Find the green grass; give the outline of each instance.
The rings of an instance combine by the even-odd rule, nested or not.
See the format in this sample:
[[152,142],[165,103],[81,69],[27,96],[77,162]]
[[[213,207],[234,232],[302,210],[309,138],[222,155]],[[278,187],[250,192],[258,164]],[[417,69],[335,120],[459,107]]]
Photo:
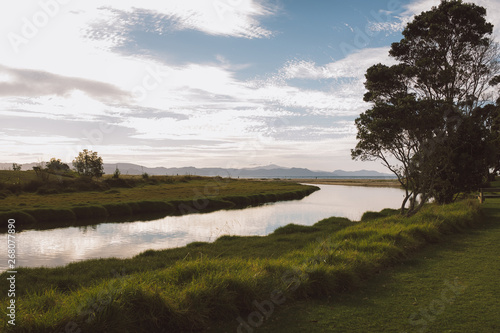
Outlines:
[[[500,250],[500,199],[490,199],[482,206],[483,216],[482,223],[462,233],[440,237],[420,251],[410,255],[399,265],[386,267],[372,278],[364,282],[361,288],[351,292],[332,295],[326,297],[287,303],[280,307],[276,306],[272,314],[257,327],[250,327],[256,332],[406,332],[482,332],[487,333],[500,332],[500,306],[498,300],[500,293],[500,271],[498,257]],[[212,323],[210,332],[234,332],[240,324],[234,319],[223,323]],[[500,186],[498,181],[492,185]]]
[[[282,200],[300,199],[318,189],[317,187],[301,185],[287,182],[240,180],[215,177],[181,176],[152,176],[146,180],[135,177],[130,177],[117,179],[107,178],[98,182],[86,182],[80,179],[52,183],[41,196],[39,189],[37,193],[23,192],[0,196],[0,218],[3,222],[15,215],[18,227],[34,228],[42,228],[46,222],[60,222],[67,225],[73,225],[75,220],[87,219],[120,218],[140,214],[162,213],[166,215],[206,212],[215,210],[244,207]],[[19,172],[25,177],[24,181],[30,181],[31,172]],[[72,192],[57,193],[58,190],[71,189]],[[5,228],[7,224],[2,222],[1,227]],[[50,190],[56,190],[54,194],[49,194]],[[15,173],[12,171],[4,171],[4,173]]]
[[[53,332],[63,330],[68,323],[73,323],[84,331],[133,332],[156,332],[165,329],[172,331],[205,329],[214,322],[230,320],[235,331],[236,317],[245,318],[255,310],[256,302],[265,309],[271,302],[289,304],[306,299],[334,297],[345,291],[351,291],[361,286],[366,279],[403,260],[409,255],[429,242],[437,242],[450,234],[480,223],[481,215],[477,201],[464,201],[445,206],[429,205],[420,213],[410,218],[402,218],[396,215],[354,224],[345,219],[333,218],[321,221],[311,227],[287,226],[266,237],[222,237],[212,244],[196,242],[183,248],[160,251],[147,251],[131,259],[123,260],[113,259],[91,260],[53,269],[39,268],[18,270],[18,316],[16,331]],[[6,274],[0,276],[0,288],[6,288]],[[7,299],[0,300],[0,306],[5,307]],[[0,325],[5,326],[5,318],[0,318]],[[126,276],[116,276],[117,272]]]

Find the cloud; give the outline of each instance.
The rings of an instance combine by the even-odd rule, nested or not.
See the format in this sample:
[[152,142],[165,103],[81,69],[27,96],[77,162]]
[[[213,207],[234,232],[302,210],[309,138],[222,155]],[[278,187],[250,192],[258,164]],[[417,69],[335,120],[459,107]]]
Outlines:
[[[441,0],[415,0],[390,13],[388,13],[395,18],[390,20],[388,15],[385,19],[372,21],[369,26],[370,30],[377,32],[385,32],[390,33],[403,31],[408,22],[412,21],[415,16],[425,11],[429,11],[435,6],[439,6]],[[495,25],[494,33],[495,37],[500,35],[500,2],[496,0],[474,0],[473,3],[479,6],[484,6],[487,10],[487,20]]]
[[[349,116],[355,116],[366,110],[367,104],[362,100],[365,92],[364,83],[364,75],[369,67],[378,63],[390,64],[395,62],[388,55],[389,47],[381,48],[363,49],[351,54],[344,58],[327,64],[319,65],[312,61],[300,60],[289,61],[276,73],[268,79],[252,82],[257,88],[254,93],[255,97],[259,96],[262,100],[270,102],[282,108],[299,108],[307,111],[308,115]],[[322,81],[322,90],[305,89],[297,85],[297,81]]]
[[31,97],[37,98],[41,96],[53,95],[62,96],[67,96],[76,90],[84,92],[89,96],[98,100],[112,102],[125,101],[130,97],[129,93],[122,90],[111,84],[85,79],[73,77],[67,77],[39,70],[23,69],[16,69],[0,65],[0,96]]
[[386,47],[376,48],[363,49],[351,54],[340,60],[329,63],[325,65],[319,66],[314,62],[301,60],[288,61],[279,71],[278,76],[283,79],[287,80],[294,79],[311,79],[311,80],[326,79],[363,78],[367,68],[379,62],[387,63],[392,61],[388,55],[389,48]]
[[123,41],[127,32],[134,30],[143,30],[160,34],[183,30],[196,30],[209,35],[242,38],[267,38],[272,36],[272,32],[261,26],[258,19],[265,16],[269,16],[275,14],[275,9],[254,0],[172,0],[160,2],[151,0],[146,0],[139,2],[124,1],[119,3],[115,1],[92,1],[99,11],[107,13],[99,13],[103,18],[92,23],[88,36],[99,39],[103,37],[117,41]]

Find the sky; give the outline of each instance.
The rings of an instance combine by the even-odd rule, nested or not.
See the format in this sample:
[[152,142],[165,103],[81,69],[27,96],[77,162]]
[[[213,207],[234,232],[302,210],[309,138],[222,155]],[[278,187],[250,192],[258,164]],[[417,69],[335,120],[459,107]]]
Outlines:
[[[241,168],[275,164],[286,167],[300,167],[324,171],[366,169],[386,171],[379,162],[351,161],[350,150],[356,146],[355,119],[371,106],[363,101],[365,70],[376,63],[393,64],[388,54],[391,43],[399,41],[405,24],[414,16],[439,4],[439,0],[185,0],[46,0],[0,2],[0,163],[26,163],[47,161],[54,157],[70,163],[82,149],[96,150],[106,163],[135,163],[150,167],[208,167]],[[476,0],[469,1],[487,8],[487,19],[495,25],[495,36],[500,32],[500,0]]]

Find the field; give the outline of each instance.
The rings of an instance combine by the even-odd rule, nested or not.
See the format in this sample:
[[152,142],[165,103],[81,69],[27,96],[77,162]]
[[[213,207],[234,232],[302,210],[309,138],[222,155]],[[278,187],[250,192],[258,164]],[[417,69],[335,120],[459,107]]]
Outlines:
[[[418,214],[410,218],[399,217],[395,212],[385,212],[383,218],[369,219],[354,223],[342,218],[332,218],[321,221],[310,227],[294,225],[283,226],[267,237],[235,237],[223,236],[213,243],[193,243],[183,248],[158,251],[147,251],[131,259],[106,259],[85,261],[58,268],[17,269],[17,293],[18,315],[15,331],[59,332],[69,325],[85,332],[103,331],[114,332],[148,332],[206,330],[211,327],[217,332],[229,327],[228,331],[233,331],[240,325],[253,325],[262,326],[267,315],[275,321],[282,317],[277,307],[314,304],[313,300],[329,299],[354,291],[363,286],[367,279],[406,259],[427,244],[446,240],[451,234],[470,231],[472,227],[484,224],[484,216],[476,199],[445,206],[429,205]],[[0,288],[7,288],[6,275],[0,275]],[[7,299],[2,298],[0,306],[6,306]],[[5,327],[5,317],[0,322]],[[276,309],[276,317],[271,317]]]
[[282,200],[300,199],[318,189],[316,187],[277,181],[257,181],[233,179],[217,177],[177,176],[127,177],[116,179],[108,177],[98,181],[92,181],[61,177],[51,181],[41,182],[36,179],[33,172],[19,172],[19,180],[15,180],[15,172],[4,171],[0,173],[4,182],[0,184],[4,188],[0,194],[0,215],[3,219],[15,217],[19,226],[33,226],[43,223],[63,222],[69,224],[76,220],[91,219],[95,221],[110,218],[120,218],[140,214],[158,213],[169,214],[184,214],[255,205]]
[[[463,333],[472,332],[485,333],[500,332],[500,324],[498,295],[500,294],[498,255],[500,251],[500,199],[488,199],[482,206],[482,223],[471,229],[464,230],[458,234],[451,234],[444,237],[439,241],[426,245],[422,250],[410,255],[399,265],[388,267],[363,284],[358,290],[320,299],[300,301],[278,309],[254,331],[266,333],[271,332],[415,332],[452,332]],[[226,323],[214,325],[210,332],[233,332],[238,324],[235,320]],[[500,188],[500,180],[493,184]]]

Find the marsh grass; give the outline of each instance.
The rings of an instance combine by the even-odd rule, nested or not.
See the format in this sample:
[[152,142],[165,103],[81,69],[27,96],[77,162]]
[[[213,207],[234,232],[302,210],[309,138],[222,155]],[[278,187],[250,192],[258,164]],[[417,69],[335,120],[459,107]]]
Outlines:
[[[142,214],[151,214],[178,215],[213,211],[223,209],[240,208],[283,200],[300,199],[316,191],[318,187],[274,181],[260,181],[225,179],[217,177],[179,176],[151,176],[146,179],[135,177],[125,176],[117,179],[109,177],[97,182],[81,179],[63,180],[46,187],[39,188],[37,193],[25,192],[14,195],[10,192],[4,195],[0,191],[0,215],[9,218],[16,216],[16,227],[21,228],[43,228],[44,224],[60,222],[61,226],[73,224],[75,220],[104,219],[108,218],[112,220]],[[30,172],[24,172],[25,182],[34,182],[29,179]],[[1,223],[0,228],[6,228],[7,223]],[[64,189],[71,191],[62,193]]]
[[[45,268],[19,269],[17,285],[19,292],[17,299],[19,306],[16,331],[59,331],[69,322],[75,322],[82,331],[135,332],[153,332],[163,330],[198,330],[215,321],[235,318],[255,310],[253,301],[267,300],[277,289],[289,300],[320,298],[357,288],[366,279],[386,267],[395,264],[428,242],[438,242],[445,234],[463,231],[481,220],[479,205],[471,201],[464,201],[444,206],[428,205],[419,214],[407,219],[396,215],[354,223],[342,218],[325,219],[310,227],[291,225],[284,227],[265,237],[235,237],[223,236],[213,243],[196,242],[182,248],[159,251],[147,251],[131,259],[111,259],[91,260],[51,269]],[[6,288],[5,275],[0,277],[0,287]],[[126,272],[125,276],[116,277],[112,271]],[[6,306],[6,298],[0,301],[0,306]],[[6,327],[5,318],[1,318],[1,326]]]

